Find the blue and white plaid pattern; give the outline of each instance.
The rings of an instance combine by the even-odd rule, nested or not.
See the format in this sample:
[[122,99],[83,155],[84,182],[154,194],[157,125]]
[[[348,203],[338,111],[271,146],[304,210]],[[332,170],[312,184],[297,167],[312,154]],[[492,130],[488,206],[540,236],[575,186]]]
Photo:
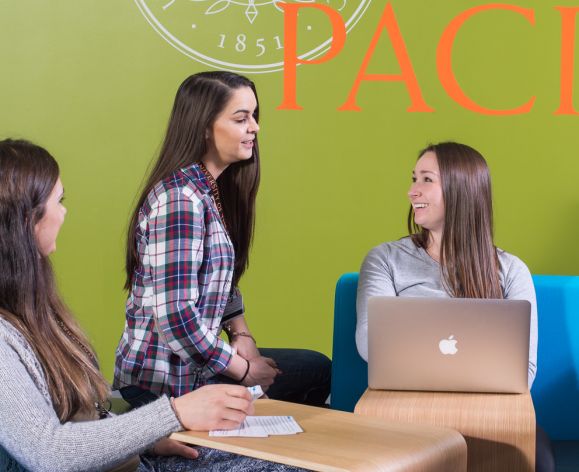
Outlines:
[[213,201],[207,181],[197,164],[192,164],[156,185],[149,194],[139,213],[136,243],[141,263],[135,272],[132,286],[126,306],[126,320],[125,329],[117,348],[114,387],[134,385],[161,395],[179,396],[195,389],[206,379],[226,370],[232,355],[231,347],[219,337],[222,321],[244,313],[242,298],[237,289],[231,290],[234,262],[234,249]]

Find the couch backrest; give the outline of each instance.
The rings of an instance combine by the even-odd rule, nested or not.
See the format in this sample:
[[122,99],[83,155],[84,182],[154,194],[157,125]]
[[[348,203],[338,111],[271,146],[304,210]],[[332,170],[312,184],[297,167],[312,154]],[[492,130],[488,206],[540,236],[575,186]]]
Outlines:
[[533,279],[537,295],[539,335],[538,352],[538,372],[531,391],[537,416],[537,421],[554,440],[579,440],[579,276],[534,275]]
[[358,281],[358,273],[348,273],[341,276],[337,283],[335,295],[333,344],[332,365],[331,396],[330,400],[332,408],[351,412],[360,397],[367,387],[368,383],[368,373],[367,363],[359,356],[355,341],[356,315],[356,297]]
[[[538,422],[554,440],[579,440],[579,276],[534,275],[533,279],[536,289],[538,304],[539,330],[538,374],[532,389],[532,393]],[[367,387],[367,364],[358,354],[355,342],[357,273],[348,273],[341,277],[336,285],[335,302],[331,404],[332,408],[348,411],[353,411],[356,402]]]

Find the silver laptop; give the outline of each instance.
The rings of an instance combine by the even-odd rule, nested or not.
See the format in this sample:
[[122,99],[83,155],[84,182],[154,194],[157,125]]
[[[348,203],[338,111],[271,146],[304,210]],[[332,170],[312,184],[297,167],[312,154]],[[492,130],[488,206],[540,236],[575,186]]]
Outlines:
[[505,300],[438,298],[370,297],[368,304],[368,347],[369,387],[375,389],[430,391],[521,393],[528,391],[528,359],[531,304],[525,300]]

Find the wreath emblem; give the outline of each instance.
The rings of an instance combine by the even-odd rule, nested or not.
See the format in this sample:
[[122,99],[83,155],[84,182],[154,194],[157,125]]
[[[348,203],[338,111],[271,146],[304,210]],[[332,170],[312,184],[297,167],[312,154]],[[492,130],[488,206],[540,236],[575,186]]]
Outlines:
[[[198,0],[134,0],[150,25],[171,45],[182,53],[204,64],[220,69],[246,73],[261,73],[283,69],[283,10],[280,5],[287,3],[315,3],[313,0]],[[298,31],[302,43],[300,57],[307,59],[321,54],[328,48],[332,38],[327,19],[319,11],[314,14],[305,15],[305,19],[300,18],[302,31]],[[367,8],[371,0],[322,0],[325,4],[338,11],[342,16],[348,32],[356,24]]]

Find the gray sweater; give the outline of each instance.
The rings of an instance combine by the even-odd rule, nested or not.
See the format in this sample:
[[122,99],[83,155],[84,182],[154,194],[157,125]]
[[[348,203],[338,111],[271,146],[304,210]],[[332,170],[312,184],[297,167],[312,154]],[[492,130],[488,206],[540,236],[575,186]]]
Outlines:
[[[450,297],[442,285],[440,265],[430,257],[424,249],[416,247],[408,236],[399,240],[381,244],[370,251],[361,266],[357,297],[357,315],[356,342],[359,353],[366,361],[368,357],[368,336],[367,301],[370,296],[434,297]],[[531,317],[528,380],[530,389],[536,375],[537,359],[537,340],[538,336],[536,296],[530,272],[525,264],[519,258],[498,249],[500,268],[499,278],[505,299],[528,300],[531,304]]]
[[14,458],[21,466],[36,472],[53,471],[63,472],[107,470],[148,448],[159,439],[181,429],[167,396],[148,405],[125,414],[102,420],[60,423],[52,404],[44,374],[37,358],[30,346],[20,333],[8,322],[0,318],[0,469],[5,470]]

